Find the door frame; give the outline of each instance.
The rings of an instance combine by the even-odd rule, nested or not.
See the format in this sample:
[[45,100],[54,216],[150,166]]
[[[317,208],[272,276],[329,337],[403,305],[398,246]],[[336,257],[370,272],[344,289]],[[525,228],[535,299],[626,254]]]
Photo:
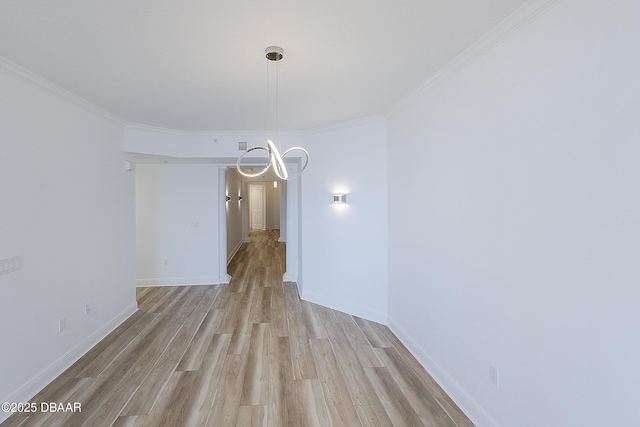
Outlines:
[[[286,188],[285,212],[286,258],[286,266],[282,281],[289,282],[294,282],[300,287],[299,277],[301,254],[301,188],[302,176],[286,183],[281,190],[281,200]],[[226,284],[230,282],[231,277],[227,272],[227,233],[226,210],[226,170],[231,167],[235,167],[236,163],[219,164],[218,185],[218,225],[219,247],[219,284]],[[287,164],[290,173],[297,173],[300,167],[300,161],[295,164]]]

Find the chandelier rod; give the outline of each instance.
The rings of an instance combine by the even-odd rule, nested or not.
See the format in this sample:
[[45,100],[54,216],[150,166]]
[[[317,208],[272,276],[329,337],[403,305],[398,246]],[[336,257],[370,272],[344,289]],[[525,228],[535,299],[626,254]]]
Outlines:
[[[309,153],[303,147],[293,147],[286,150],[280,155],[281,143],[279,127],[279,109],[280,75],[279,64],[276,64],[276,69],[275,124],[275,129],[277,140],[277,147],[269,137],[269,126],[267,126],[267,146],[258,146],[250,148],[244,153],[238,157],[236,165],[240,174],[247,177],[256,177],[263,174],[272,166],[275,173],[281,180],[290,180],[296,178],[302,174],[308,165],[309,159]],[[267,166],[257,173],[251,173],[243,171],[240,165],[242,159],[254,150],[263,150],[267,151]],[[298,172],[292,176],[289,176],[284,160],[285,156],[289,153],[295,151],[299,151],[305,154],[305,158],[304,163]],[[270,61],[279,62],[283,57],[283,52],[282,48],[275,46],[270,46],[265,50],[266,54],[266,58]],[[267,63],[267,105],[269,109],[270,78],[269,77],[269,63]]]

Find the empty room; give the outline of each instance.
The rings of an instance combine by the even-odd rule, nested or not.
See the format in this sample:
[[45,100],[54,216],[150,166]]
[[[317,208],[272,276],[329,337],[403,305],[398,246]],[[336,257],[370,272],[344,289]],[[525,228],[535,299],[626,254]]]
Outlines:
[[3,0],[0,4],[0,331],[0,426],[444,426],[451,427],[640,426],[640,224],[640,3],[635,0],[512,0],[192,1]]

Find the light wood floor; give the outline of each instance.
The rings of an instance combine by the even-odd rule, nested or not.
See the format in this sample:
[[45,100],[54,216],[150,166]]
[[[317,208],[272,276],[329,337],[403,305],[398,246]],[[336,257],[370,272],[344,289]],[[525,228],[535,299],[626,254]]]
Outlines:
[[139,310],[34,398],[32,402],[81,402],[81,413],[57,413],[15,414],[1,426],[256,426],[285,427],[320,426],[469,426],[473,425],[385,326],[300,300],[295,285],[281,282],[284,264],[284,245],[277,243],[277,231],[251,233],[252,243],[243,246],[228,268],[233,277],[230,285],[138,288]]

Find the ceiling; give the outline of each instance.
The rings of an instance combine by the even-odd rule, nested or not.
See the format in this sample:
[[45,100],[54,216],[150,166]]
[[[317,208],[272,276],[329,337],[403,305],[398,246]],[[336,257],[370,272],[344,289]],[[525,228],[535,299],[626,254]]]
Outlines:
[[135,0],[1,0],[0,5],[0,56],[68,90],[129,122],[183,131],[250,131],[275,129],[274,108],[275,91],[267,92],[268,85],[275,87],[274,65],[265,60],[264,49],[271,45],[282,46],[286,55],[279,64],[280,86],[278,129],[283,130],[303,130],[380,114],[385,112],[525,2],[520,0]]

